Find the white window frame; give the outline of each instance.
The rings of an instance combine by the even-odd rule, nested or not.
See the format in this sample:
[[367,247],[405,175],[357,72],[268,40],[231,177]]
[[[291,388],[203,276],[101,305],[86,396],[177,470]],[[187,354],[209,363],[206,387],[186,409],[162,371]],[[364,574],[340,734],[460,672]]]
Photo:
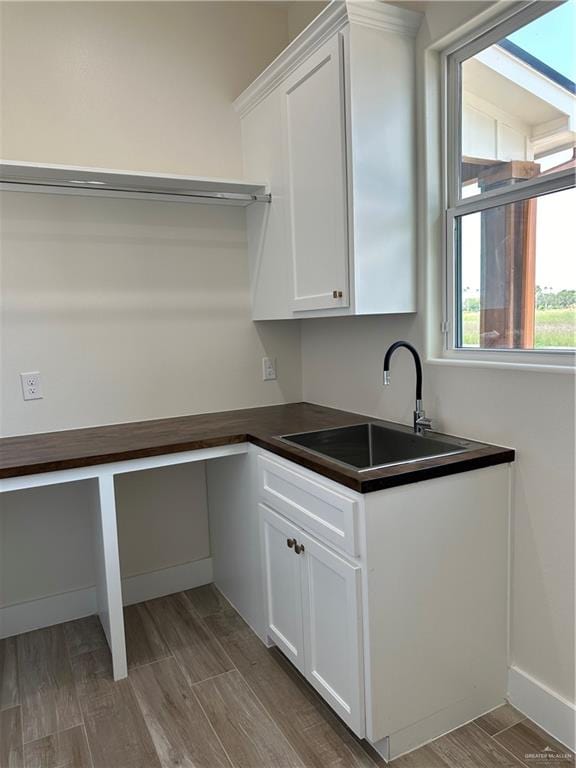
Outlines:
[[570,169],[508,187],[465,198],[460,196],[461,184],[461,102],[460,63],[563,3],[539,0],[518,3],[506,13],[461,39],[441,53],[442,139],[442,194],[444,218],[443,247],[444,258],[443,293],[443,358],[469,363],[480,362],[529,365],[546,367],[555,366],[573,368],[576,362],[576,350],[524,349],[478,349],[457,347],[457,279],[456,220],[464,215],[574,187],[575,177],[574,171]]

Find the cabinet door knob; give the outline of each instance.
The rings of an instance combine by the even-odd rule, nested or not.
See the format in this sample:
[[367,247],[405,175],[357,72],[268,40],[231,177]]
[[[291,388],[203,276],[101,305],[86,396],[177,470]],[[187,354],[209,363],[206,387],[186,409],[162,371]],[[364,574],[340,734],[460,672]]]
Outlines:
[[342,298],[343,296],[343,292],[341,291],[334,290],[332,295],[334,299]]
[[296,540],[292,538],[288,538],[286,543],[289,548],[294,548],[296,545],[297,547]]
[[303,544],[300,544],[296,543],[294,548],[297,555],[299,555],[305,551],[305,548]]

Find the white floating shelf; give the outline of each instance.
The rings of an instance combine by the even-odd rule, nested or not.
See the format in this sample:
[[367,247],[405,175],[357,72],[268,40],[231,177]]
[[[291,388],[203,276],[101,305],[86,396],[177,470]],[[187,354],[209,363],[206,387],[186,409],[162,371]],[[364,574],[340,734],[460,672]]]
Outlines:
[[256,202],[270,202],[271,198],[263,184],[199,177],[69,166],[4,161],[0,161],[0,189],[4,190],[97,196],[107,196],[137,199],[142,198],[160,200],[226,205],[246,206]]

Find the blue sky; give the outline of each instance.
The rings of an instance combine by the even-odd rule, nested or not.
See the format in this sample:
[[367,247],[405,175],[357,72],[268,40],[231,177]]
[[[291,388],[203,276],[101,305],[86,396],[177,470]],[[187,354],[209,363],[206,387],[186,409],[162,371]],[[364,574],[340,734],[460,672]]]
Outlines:
[[568,0],[563,5],[537,19],[509,36],[510,40],[566,77],[576,82],[576,0]]

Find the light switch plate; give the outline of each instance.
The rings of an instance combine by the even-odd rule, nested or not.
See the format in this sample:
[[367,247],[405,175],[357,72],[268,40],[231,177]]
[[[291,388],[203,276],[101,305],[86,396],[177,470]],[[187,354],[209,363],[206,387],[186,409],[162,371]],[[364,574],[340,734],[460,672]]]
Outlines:
[[40,374],[37,370],[36,372],[28,372],[20,374],[24,400],[29,400],[42,399],[43,395],[41,385]]
[[264,357],[262,360],[262,373],[264,381],[277,379],[276,364],[276,358]]

